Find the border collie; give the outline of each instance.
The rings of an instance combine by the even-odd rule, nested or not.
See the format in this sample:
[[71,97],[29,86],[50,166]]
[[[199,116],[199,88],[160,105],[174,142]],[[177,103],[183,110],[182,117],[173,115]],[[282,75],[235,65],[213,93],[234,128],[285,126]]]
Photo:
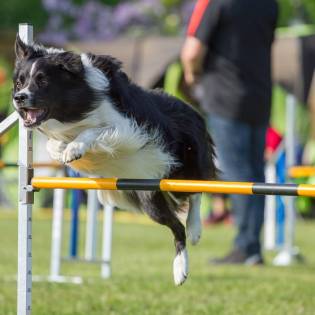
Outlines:
[[[15,45],[16,59],[14,77],[13,104],[27,128],[35,128],[48,137],[47,149],[52,158],[68,165],[72,168],[85,174],[103,177],[150,179],[168,178],[194,180],[206,180],[215,178],[214,153],[212,141],[207,131],[203,118],[189,105],[160,91],[145,90],[130,81],[122,69],[119,61],[108,55],[79,54],[33,44],[28,46],[17,36]],[[199,213],[201,194],[131,191],[99,191],[98,195],[102,204],[107,203],[126,209],[140,209],[146,213],[155,221],[170,228],[174,236],[176,254],[173,264],[174,283],[180,285],[186,280],[188,273],[188,257],[186,247],[186,232],[191,243],[196,245],[201,235],[201,225]],[[183,206],[190,204],[186,222],[186,229],[177,216]]]

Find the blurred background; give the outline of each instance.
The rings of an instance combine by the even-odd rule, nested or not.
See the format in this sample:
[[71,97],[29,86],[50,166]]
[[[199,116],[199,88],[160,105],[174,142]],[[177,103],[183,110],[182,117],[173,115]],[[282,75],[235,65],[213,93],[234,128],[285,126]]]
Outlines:
[[[160,227],[153,227],[147,222],[134,221],[129,225],[124,220],[114,227],[114,276],[112,282],[95,282],[93,289],[98,290],[95,295],[88,285],[80,291],[70,287],[53,287],[55,295],[51,295],[51,287],[41,284],[35,285],[35,294],[45,297],[34,302],[38,314],[85,314],[93,309],[95,314],[104,314],[100,309],[104,309],[109,314],[168,314],[171,307],[174,314],[209,314],[208,309],[213,310],[213,314],[261,314],[262,309],[265,314],[314,314],[314,241],[308,236],[314,233],[315,201],[311,198],[299,197],[294,200],[298,215],[303,221],[297,228],[297,243],[301,245],[311,264],[306,268],[289,269],[280,271],[271,268],[263,271],[235,269],[208,270],[204,263],[210,249],[219,254],[232,236],[230,228],[208,229],[200,248],[193,249],[198,260],[193,261],[194,270],[200,271],[186,288],[181,288],[181,296],[170,284],[170,270],[160,267],[168,264],[167,260],[173,255],[169,245],[169,234],[160,238],[158,232]],[[0,1],[0,122],[13,111],[11,102],[12,76],[14,64],[14,42],[19,23],[29,23],[34,25],[34,40],[48,46],[62,47],[70,50],[112,55],[122,61],[124,69],[135,82],[147,88],[163,88],[168,92],[197,104],[183,87],[182,72],[179,57],[187,25],[196,1],[190,0],[38,0]],[[295,98],[296,164],[315,165],[315,0],[278,0],[280,13],[273,51],[273,99],[270,125],[271,133],[266,149],[267,173],[277,174],[270,180],[280,182],[286,180],[285,151],[282,146],[286,131],[286,100],[289,93]],[[6,246],[0,246],[0,274],[15,274],[16,248],[6,244],[14,244],[16,235],[16,212],[17,194],[17,168],[1,168],[1,162],[17,163],[18,141],[17,127],[13,129],[0,138],[0,233],[0,241]],[[36,195],[35,208],[45,208],[35,219],[41,222],[33,227],[40,237],[34,237],[36,261],[35,272],[47,273],[49,261],[48,248],[52,201],[52,192],[42,191]],[[15,295],[15,284],[7,282],[2,286],[0,277],[0,309],[2,314],[14,314],[15,302],[11,297]],[[270,249],[277,250],[283,246],[284,220],[284,205],[279,196],[271,211],[276,214],[280,231],[275,235]],[[207,221],[212,208],[212,202],[209,196],[204,196],[202,204],[204,224],[232,223],[229,215],[218,222]],[[34,161],[45,162],[49,160],[40,135],[35,135]],[[315,172],[292,180],[297,183],[315,183]],[[36,169],[36,175],[56,176],[56,169]],[[68,267],[67,272],[82,272],[82,265],[78,267]],[[258,297],[254,311],[252,299],[253,294]],[[46,313],[48,301],[53,312]],[[71,304],[64,300],[65,295],[70,296]],[[82,191],[81,202],[85,203],[86,197]],[[81,303],[87,296],[92,297],[85,303]],[[65,207],[71,207],[69,198]],[[93,269],[95,279],[99,272]],[[158,302],[157,296],[162,298],[163,303]],[[153,257],[154,262],[145,260]],[[216,300],[209,300],[213,296]]]
[[[114,0],[27,0],[23,1],[14,0],[0,2],[0,121],[12,111],[11,100],[11,80],[14,61],[14,41],[19,23],[27,22],[33,24],[35,33],[35,40],[49,46],[55,46],[76,51],[88,51],[98,54],[110,54],[123,61],[124,69],[135,82],[147,88],[160,87],[179,97],[190,97],[182,87],[182,74],[178,60],[188,22],[195,4],[194,0],[136,0],[132,1]],[[285,108],[284,101],[286,93],[293,92],[299,102],[297,120],[298,136],[302,149],[307,148],[306,162],[311,165],[315,159],[312,130],[310,126],[309,108],[311,87],[315,62],[315,37],[315,2],[311,0],[279,0],[280,15],[278,21],[278,29],[273,51],[274,104],[271,125],[281,139],[285,128],[284,114]],[[12,162],[16,161],[17,151],[17,133],[15,128],[0,139],[0,159]],[[0,192],[0,199],[6,205],[10,204],[8,199],[15,200],[15,185],[12,186],[12,193],[6,194]],[[48,158],[42,149],[35,153],[35,159],[44,160]],[[14,170],[4,170],[1,178],[16,174]],[[304,204],[310,205],[311,201]]]

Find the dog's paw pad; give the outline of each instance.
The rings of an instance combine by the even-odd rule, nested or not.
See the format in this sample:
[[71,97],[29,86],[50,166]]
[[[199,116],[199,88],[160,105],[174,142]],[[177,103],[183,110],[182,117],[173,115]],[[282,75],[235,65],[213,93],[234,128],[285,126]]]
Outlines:
[[68,144],[62,155],[62,161],[65,165],[66,164],[79,159],[85,154],[85,145],[81,143],[77,143],[71,142],[73,143]]
[[173,268],[174,282],[176,286],[182,285],[184,283],[188,276],[188,257],[187,250],[185,249],[181,251],[176,255],[176,256],[173,263]]

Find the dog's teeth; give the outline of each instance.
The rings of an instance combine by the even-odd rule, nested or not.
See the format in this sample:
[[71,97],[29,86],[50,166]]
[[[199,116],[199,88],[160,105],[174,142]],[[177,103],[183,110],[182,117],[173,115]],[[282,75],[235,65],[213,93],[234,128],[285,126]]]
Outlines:
[[35,123],[39,116],[41,116],[43,114],[44,110],[40,109],[26,109],[24,110],[23,111],[23,118],[27,123],[31,124]]

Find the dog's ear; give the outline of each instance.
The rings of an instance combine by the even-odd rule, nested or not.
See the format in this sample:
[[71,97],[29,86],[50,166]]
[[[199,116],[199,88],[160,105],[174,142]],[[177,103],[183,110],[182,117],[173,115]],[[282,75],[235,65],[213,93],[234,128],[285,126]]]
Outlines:
[[34,51],[33,47],[28,45],[23,42],[19,35],[20,34],[17,34],[15,44],[15,50],[16,58],[17,60],[21,60],[30,57],[34,52]]
[[111,56],[107,55],[96,55],[89,53],[88,56],[92,63],[94,67],[98,68],[99,69],[104,72],[107,76],[111,77],[115,75],[118,72],[122,72],[121,67],[122,69],[122,63],[118,60]]
[[83,65],[80,56],[71,52],[61,52],[63,53],[58,53],[55,58],[55,63],[61,68],[73,74],[78,74],[83,73]]

